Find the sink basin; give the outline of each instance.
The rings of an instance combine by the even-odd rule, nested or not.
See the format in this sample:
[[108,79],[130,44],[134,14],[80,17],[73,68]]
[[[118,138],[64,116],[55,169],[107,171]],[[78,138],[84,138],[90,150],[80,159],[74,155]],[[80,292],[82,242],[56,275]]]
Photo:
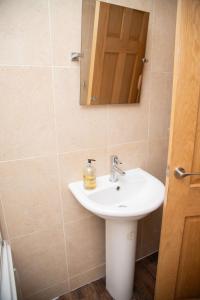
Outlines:
[[119,178],[121,179],[115,183],[109,182],[109,175],[103,176],[97,178],[97,188],[94,190],[88,190],[84,189],[82,181],[75,182],[69,184],[69,188],[77,200],[87,209],[97,215],[105,219],[116,219],[137,220],[142,218],[149,213],[157,209],[163,203],[164,189],[164,185],[157,179],[140,168],[139,168],[127,171],[125,176]]
[[137,221],[158,208],[163,203],[164,197],[164,185],[157,179],[142,169],[138,168],[127,171],[125,176],[121,176],[119,180],[114,183],[109,181],[109,175],[103,176],[97,178],[97,188],[93,190],[88,190],[84,189],[82,181],[73,182],[69,184],[69,188],[80,204],[93,213],[106,220],[106,288],[115,300],[128,300],[132,299],[134,272],[136,246],[137,234]]

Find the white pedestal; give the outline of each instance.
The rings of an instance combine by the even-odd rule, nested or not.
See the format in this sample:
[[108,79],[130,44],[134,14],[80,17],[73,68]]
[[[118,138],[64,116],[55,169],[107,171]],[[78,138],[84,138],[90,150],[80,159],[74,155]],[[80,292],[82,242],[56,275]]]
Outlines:
[[111,296],[116,300],[129,300],[132,298],[135,264],[136,241],[137,235],[137,221],[126,221],[110,220],[106,220],[106,287]]

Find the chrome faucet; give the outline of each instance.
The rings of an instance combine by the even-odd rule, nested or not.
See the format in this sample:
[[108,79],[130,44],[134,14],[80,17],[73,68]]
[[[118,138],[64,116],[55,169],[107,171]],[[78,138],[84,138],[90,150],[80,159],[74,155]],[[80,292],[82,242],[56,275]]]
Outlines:
[[112,155],[111,158],[111,175],[109,179],[112,182],[117,182],[119,178],[119,175],[124,176],[126,173],[117,166],[120,164],[122,164],[122,162],[120,162],[118,156],[114,155]]

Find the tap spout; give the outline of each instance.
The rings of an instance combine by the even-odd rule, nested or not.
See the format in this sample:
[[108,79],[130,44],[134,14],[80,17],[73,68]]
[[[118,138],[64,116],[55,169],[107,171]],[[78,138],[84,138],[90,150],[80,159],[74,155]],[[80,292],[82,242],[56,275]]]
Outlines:
[[121,169],[115,165],[114,167],[113,165],[113,170],[118,173],[122,176],[126,175],[126,172]]
[[114,155],[112,155],[111,158],[111,175],[109,180],[112,182],[114,182],[118,181],[118,175],[124,176],[126,174],[123,170],[118,167],[119,164],[122,164],[119,159],[118,156]]

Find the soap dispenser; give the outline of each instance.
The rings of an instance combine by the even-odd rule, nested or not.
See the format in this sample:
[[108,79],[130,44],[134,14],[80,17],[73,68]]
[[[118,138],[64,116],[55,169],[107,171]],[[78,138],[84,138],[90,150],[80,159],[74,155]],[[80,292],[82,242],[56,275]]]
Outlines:
[[96,170],[92,163],[92,162],[96,160],[92,159],[88,159],[86,166],[84,167],[83,174],[83,178],[84,188],[87,189],[95,189],[96,187]]

